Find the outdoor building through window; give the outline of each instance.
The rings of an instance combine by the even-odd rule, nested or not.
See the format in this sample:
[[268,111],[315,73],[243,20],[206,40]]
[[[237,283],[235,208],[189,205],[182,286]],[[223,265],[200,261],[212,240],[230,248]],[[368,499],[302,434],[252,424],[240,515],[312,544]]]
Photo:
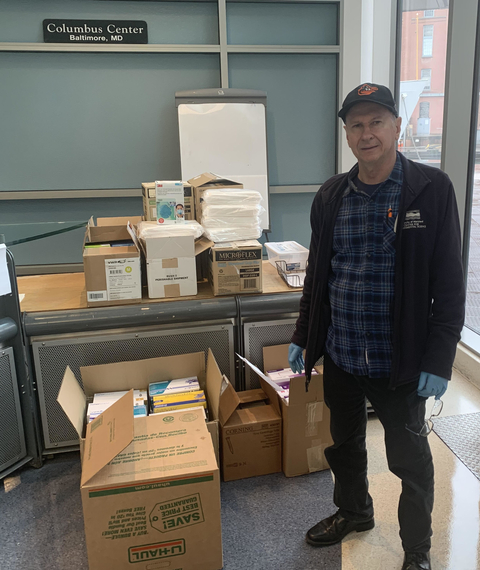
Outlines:
[[[403,0],[402,11],[400,89],[398,99],[399,112],[402,118],[402,123],[399,148],[408,158],[426,163],[440,168],[442,142],[447,38],[449,9],[447,0]],[[445,7],[433,10],[429,9],[432,5]]]
[[[449,0],[402,0],[402,19],[400,60],[400,87],[398,95],[399,112],[402,117],[402,123],[399,149],[407,158],[441,168],[445,83],[445,74],[447,62],[447,47],[449,16]],[[475,109],[477,124],[476,137],[470,152],[475,153],[475,162],[470,219],[465,221],[465,235],[464,246],[468,251],[468,262],[465,272],[467,279],[467,293],[465,327],[462,339],[480,355],[480,109]]]

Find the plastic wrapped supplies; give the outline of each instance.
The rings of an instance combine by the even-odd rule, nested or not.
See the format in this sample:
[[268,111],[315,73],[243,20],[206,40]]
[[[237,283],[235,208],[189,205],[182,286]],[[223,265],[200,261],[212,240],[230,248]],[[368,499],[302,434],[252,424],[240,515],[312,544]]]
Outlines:
[[265,211],[263,207],[258,204],[256,205],[219,205],[206,203],[202,209],[202,217],[208,219],[213,218],[213,219],[221,217],[222,218],[226,217],[245,218],[251,217],[255,218],[260,216]]
[[209,229],[205,228],[205,236],[210,240],[216,243],[231,242],[256,239],[262,236],[262,230],[258,225],[251,228],[239,227],[213,228]]
[[198,239],[203,235],[204,231],[203,227],[195,220],[190,220],[177,224],[159,225],[155,222],[143,221],[138,223],[137,226],[138,237],[142,239],[158,236],[163,237],[166,235],[193,235],[194,239]]
[[202,195],[202,222],[207,238],[216,243],[257,239],[262,235],[260,216],[265,210],[260,204],[262,199],[259,192],[251,190],[223,189],[205,190]]
[[240,190],[228,188],[223,189],[213,189],[205,190],[202,194],[202,198],[203,202],[209,205],[257,205],[261,203],[262,199],[261,195],[258,191],[250,190]]

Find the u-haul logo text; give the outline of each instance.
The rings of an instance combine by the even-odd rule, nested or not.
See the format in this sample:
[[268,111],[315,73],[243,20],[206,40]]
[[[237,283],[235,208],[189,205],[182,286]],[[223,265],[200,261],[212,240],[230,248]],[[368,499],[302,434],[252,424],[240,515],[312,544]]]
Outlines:
[[129,562],[133,563],[164,559],[175,556],[183,555],[186,551],[184,539],[177,539],[179,540],[157,543],[129,548],[128,552],[129,556]]

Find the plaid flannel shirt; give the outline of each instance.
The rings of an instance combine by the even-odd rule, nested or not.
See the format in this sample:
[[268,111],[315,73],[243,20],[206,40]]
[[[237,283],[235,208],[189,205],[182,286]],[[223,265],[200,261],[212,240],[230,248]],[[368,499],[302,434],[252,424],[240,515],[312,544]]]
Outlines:
[[380,378],[389,376],[393,350],[392,342],[395,265],[395,228],[403,179],[403,172],[399,155],[389,177],[370,196],[358,190],[350,178],[335,224],[331,268],[329,279],[329,298],[331,309],[331,319],[326,342],[326,351],[338,367],[352,374]]

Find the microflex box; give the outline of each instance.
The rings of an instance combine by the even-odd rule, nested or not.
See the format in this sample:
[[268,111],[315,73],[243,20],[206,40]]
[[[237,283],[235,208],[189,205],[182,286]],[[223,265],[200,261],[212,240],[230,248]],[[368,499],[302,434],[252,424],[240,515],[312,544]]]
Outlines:
[[185,221],[184,202],[184,190],[182,181],[155,181],[156,213],[156,219],[158,224],[169,224],[181,222]]
[[209,277],[214,295],[221,295],[262,292],[262,246],[257,240],[214,244],[210,250],[209,265]]

